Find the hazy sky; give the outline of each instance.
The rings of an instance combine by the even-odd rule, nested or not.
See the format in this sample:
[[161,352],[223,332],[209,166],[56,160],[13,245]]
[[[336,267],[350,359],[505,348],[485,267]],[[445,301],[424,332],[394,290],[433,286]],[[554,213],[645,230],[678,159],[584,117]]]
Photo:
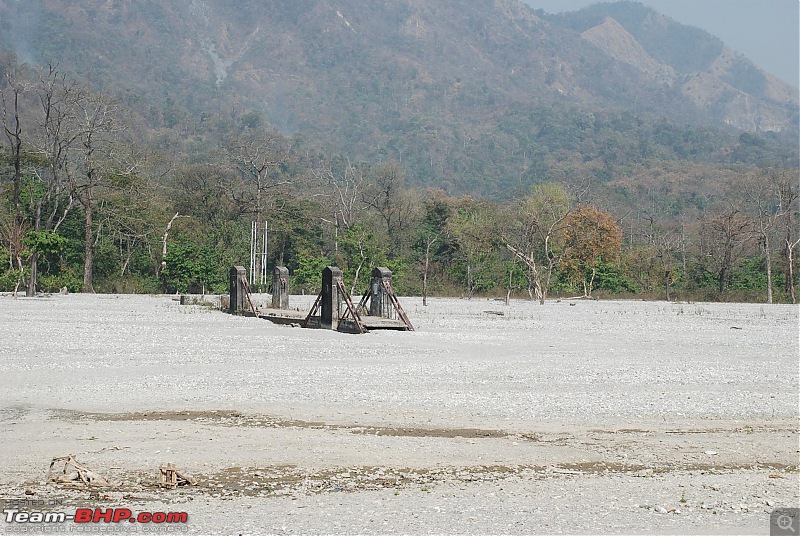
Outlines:
[[[638,0],[643,4],[682,23],[700,28],[719,38],[730,48],[745,55],[760,67],[797,87],[800,83],[800,2],[796,0]],[[521,0],[533,7],[552,13],[576,10],[598,2],[598,0]]]

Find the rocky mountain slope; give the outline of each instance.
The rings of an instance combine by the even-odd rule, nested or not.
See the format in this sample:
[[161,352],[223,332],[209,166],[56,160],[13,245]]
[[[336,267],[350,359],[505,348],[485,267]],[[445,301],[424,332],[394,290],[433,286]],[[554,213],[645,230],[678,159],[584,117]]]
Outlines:
[[[200,129],[208,120],[240,122],[245,117],[367,161],[394,159],[404,164],[414,184],[493,194],[564,174],[564,159],[590,174],[608,167],[611,161],[625,162],[656,157],[725,162],[735,151],[737,132],[768,133],[769,154],[796,162],[792,146],[798,130],[798,90],[767,74],[705,32],[681,25],[637,3],[600,4],[575,13],[555,16],[532,10],[517,0],[392,1],[350,0],[240,0],[136,1],[0,0],[0,48],[13,51],[19,60],[38,64],[59,63],[136,109],[150,128]],[[673,141],[656,138],[664,125],[679,137],[712,137],[713,141],[690,156],[680,155]],[[656,149],[639,147],[642,138],[652,139]],[[608,144],[615,145],[616,157],[608,159]]]
[[[659,80],[677,90],[677,94],[709,114],[716,120],[749,132],[780,132],[796,128],[796,117],[791,111],[797,107],[798,95],[797,89],[761,70],[744,56],[735,53],[713,37],[697,29],[685,28],[668,18],[638,4],[618,3],[590,7],[583,11],[566,17],[576,29],[590,26],[581,32],[582,36],[612,57],[635,67],[652,79]],[[672,42],[677,37],[686,40],[689,44]],[[694,57],[694,62],[687,62],[683,56]],[[654,56],[647,52],[652,49]]]

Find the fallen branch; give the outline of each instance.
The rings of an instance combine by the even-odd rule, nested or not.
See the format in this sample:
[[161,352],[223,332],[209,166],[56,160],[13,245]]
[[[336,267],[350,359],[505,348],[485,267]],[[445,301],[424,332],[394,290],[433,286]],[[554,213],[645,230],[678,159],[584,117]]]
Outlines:
[[[111,484],[104,478],[76,461],[72,454],[66,456],[53,458],[48,471],[47,482],[64,483],[70,483],[79,482],[88,486],[110,486]],[[55,475],[52,474],[54,465],[59,462],[64,462],[64,466],[61,474]]]

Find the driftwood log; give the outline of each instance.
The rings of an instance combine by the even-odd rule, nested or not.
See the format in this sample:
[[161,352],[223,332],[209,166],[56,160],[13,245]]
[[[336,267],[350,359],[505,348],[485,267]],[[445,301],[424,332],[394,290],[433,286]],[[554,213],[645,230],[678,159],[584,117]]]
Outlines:
[[[80,483],[87,486],[111,486],[110,482],[77,461],[72,454],[66,456],[53,458],[50,465],[47,478],[48,482],[63,483]],[[53,467],[60,462],[64,462],[64,466],[61,474],[53,474]]]

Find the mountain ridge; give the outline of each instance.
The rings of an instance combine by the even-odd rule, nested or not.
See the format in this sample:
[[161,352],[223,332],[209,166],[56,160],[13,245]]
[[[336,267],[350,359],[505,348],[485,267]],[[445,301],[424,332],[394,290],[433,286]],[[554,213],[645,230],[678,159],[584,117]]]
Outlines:
[[[288,136],[300,135],[364,161],[395,159],[408,166],[414,184],[468,192],[479,177],[485,194],[504,190],[520,175],[522,184],[553,178],[558,167],[557,140],[547,141],[546,133],[582,114],[630,114],[653,126],[664,117],[678,128],[717,129],[734,141],[737,132],[777,135],[784,148],[797,132],[797,90],[767,74],[702,30],[684,26],[636,2],[598,4],[573,13],[554,15],[532,10],[517,0],[483,0],[434,3],[417,0],[377,3],[364,0],[310,0],[306,2],[195,0],[185,3],[87,0],[79,2],[32,0],[26,3],[0,0],[0,46],[18,50],[35,63],[59,63],[137,109],[154,130],[184,124],[202,125],[210,115],[256,114]],[[702,157],[721,163],[724,150],[715,147]],[[528,118],[517,128],[502,123],[509,116]],[[596,157],[580,148],[585,163]],[[593,135],[587,126],[585,133],[570,133],[581,138]],[[548,171],[532,175],[529,170],[537,166]],[[9,23],[15,15],[23,22]]]
[[[765,88],[759,88],[761,95],[752,95],[732,83],[730,69],[738,67],[756,69],[755,65],[743,56],[735,53],[727,47],[722,48],[719,55],[705,72],[686,73],[681,75],[670,65],[662,63],[650,56],[643,46],[615,19],[607,15],[602,23],[582,32],[581,36],[616,59],[634,66],[646,74],[671,86],[678,86],[682,94],[694,102],[702,109],[724,100],[729,102],[720,117],[724,123],[748,132],[784,131],[790,128],[790,117],[786,116],[784,106],[791,104],[794,96],[792,88],[775,77],[764,72],[758,73],[764,76]],[[751,99],[756,101],[751,105]]]

